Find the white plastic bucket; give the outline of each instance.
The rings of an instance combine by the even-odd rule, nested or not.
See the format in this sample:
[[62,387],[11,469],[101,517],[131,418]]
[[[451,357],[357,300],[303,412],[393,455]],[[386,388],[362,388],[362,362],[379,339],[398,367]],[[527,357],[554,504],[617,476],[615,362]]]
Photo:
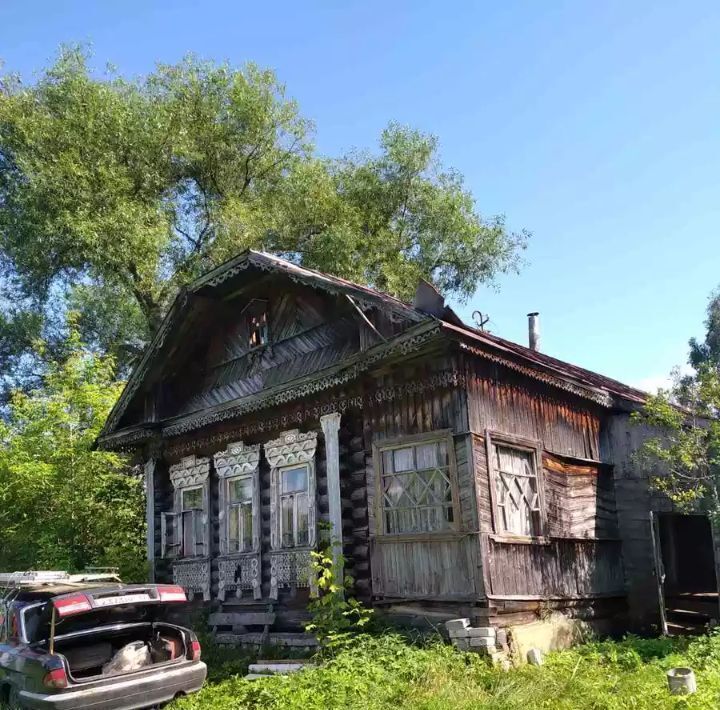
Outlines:
[[672,668],[667,672],[667,676],[670,693],[674,695],[678,695],[691,694],[696,692],[697,688],[696,678],[694,672],[691,668],[684,667]]

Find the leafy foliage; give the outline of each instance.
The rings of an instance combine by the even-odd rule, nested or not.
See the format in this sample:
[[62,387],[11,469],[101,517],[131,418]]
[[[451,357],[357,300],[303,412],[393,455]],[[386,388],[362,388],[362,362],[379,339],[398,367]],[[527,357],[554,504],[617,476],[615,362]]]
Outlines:
[[676,374],[673,387],[649,398],[643,410],[633,416],[637,423],[651,427],[655,434],[646,441],[639,453],[640,460],[647,468],[660,472],[652,478],[653,487],[667,494],[681,510],[704,510],[720,521],[720,384],[720,299],[716,296],[711,299],[708,310],[707,333],[703,344],[691,338],[689,361],[694,369],[693,374],[682,376]]
[[480,282],[491,282],[498,272],[513,268],[527,235],[510,233],[501,217],[482,219],[459,173],[441,167],[436,138],[392,123],[382,134],[378,153],[356,151],[335,160],[316,156],[312,143],[312,126],[272,73],[251,64],[239,69],[188,58],[176,65],[162,65],[145,77],[131,82],[109,71],[103,76],[92,70],[86,50],[65,48],[35,84],[25,85],[14,75],[0,76],[0,266],[10,293],[0,295],[0,342],[9,343],[0,354],[14,371],[30,350],[17,323],[33,318],[33,333],[62,342],[66,334],[60,316],[70,308],[83,312],[78,324],[84,341],[116,357],[122,372],[156,329],[175,291],[202,271],[249,247],[282,254],[294,261],[409,297],[421,276],[434,282],[449,295],[468,297]]
[[[323,646],[327,649],[342,647],[352,638],[352,634],[362,629],[368,624],[372,617],[373,610],[366,607],[351,595],[355,581],[350,575],[344,574],[342,585],[337,578],[337,568],[344,568],[346,560],[341,554],[333,555],[333,549],[341,545],[338,541],[332,541],[327,544],[321,545],[318,551],[312,551],[312,568],[318,579],[318,596],[309,602],[308,609],[312,616],[312,621],[304,626],[306,631],[315,635]],[[329,526],[317,525],[322,530],[327,530]]]
[[[314,710],[431,710],[488,708],[494,710],[708,710],[716,708],[720,689],[720,637],[716,634],[692,640],[675,638],[643,639],[630,636],[621,641],[594,642],[566,651],[549,654],[543,667],[523,665],[506,672],[492,666],[479,654],[459,652],[437,638],[407,637],[389,633],[377,636],[358,635],[352,643],[317,667],[289,677],[277,677],[249,682],[238,676],[213,683],[214,668],[209,668],[211,683],[200,693],[172,704],[173,708],[253,709]],[[691,666],[698,676],[698,693],[684,697],[669,695],[665,672],[676,666]]]
[[40,388],[29,393],[15,392],[11,399],[7,421],[0,420],[0,537],[0,568],[5,570],[26,569],[62,569],[77,570],[92,566],[118,566],[126,580],[141,580],[145,578],[143,494],[142,481],[128,476],[125,460],[117,454],[91,451],[92,445],[110,408],[119,394],[120,386],[115,380],[112,358],[94,355],[82,346],[74,332],[66,346],[70,353],[65,360],[50,367]]

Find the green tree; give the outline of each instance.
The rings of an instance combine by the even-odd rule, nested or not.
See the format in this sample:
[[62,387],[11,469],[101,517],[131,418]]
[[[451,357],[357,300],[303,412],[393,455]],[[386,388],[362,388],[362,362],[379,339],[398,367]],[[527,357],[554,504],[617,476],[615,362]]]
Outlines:
[[90,566],[118,566],[127,579],[141,579],[145,577],[143,485],[138,478],[129,476],[126,461],[116,453],[91,451],[91,447],[121,387],[116,381],[112,357],[92,354],[82,345],[74,332],[66,346],[69,354],[64,361],[50,366],[39,389],[26,393],[16,391],[11,397],[7,419],[0,422],[0,555],[0,568],[6,570],[41,568],[78,570]]
[[676,373],[672,386],[650,397],[642,411],[634,416],[636,422],[650,426],[656,433],[647,440],[639,453],[640,459],[648,469],[661,472],[652,479],[655,488],[664,492],[681,508],[703,510],[720,519],[720,294],[712,294],[708,307],[705,339],[701,342],[694,338],[690,339],[688,362],[692,368],[692,373],[682,376]]
[[176,65],[162,65],[145,77],[131,82],[113,73],[101,76],[90,69],[87,51],[71,47],[32,85],[8,73],[0,79],[0,264],[7,293],[0,293],[0,342],[7,369],[14,372],[27,356],[27,336],[43,335],[54,351],[66,333],[61,315],[71,308],[83,312],[79,324],[84,341],[115,356],[122,370],[154,332],[176,290],[199,273],[248,247],[278,253],[296,262],[367,283],[408,299],[420,277],[430,280],[448,295],[467,298],[481,282],[492,282],[497,273],[514,268],[527,234],[509,232],[501,216],[483,220],[460,175],[440,165],[436,138],[392,123],[382,134],[378,152],[356,152],[334,159],[317,157],[312,142],[313,127],[271,72],[250,64],[240,69],[189,58]]

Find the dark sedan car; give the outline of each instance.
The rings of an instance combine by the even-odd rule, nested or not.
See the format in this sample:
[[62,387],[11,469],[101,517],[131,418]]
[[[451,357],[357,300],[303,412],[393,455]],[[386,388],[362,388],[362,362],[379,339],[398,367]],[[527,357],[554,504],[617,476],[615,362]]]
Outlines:
[[31,575],[5,588],[0,603],[0,698],[12,708],[34,708],[126,710],[153,706],[201,689],[206,676],[206,665],[200,661],[200,645],[193,631],[170,622],[167,612],[175,605],[187,600],[182,587],[163,585],[127,585],[56,573],[54,578],[47,573],[36,581]]

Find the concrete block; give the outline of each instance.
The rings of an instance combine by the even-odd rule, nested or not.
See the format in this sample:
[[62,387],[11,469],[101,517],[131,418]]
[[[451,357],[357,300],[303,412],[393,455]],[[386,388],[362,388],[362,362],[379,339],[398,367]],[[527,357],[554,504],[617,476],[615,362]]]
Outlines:
[[495,639],[496,637],[496,630],[492,627],[476,627],[468,629],[468,634],[471,638],[476,637],[483,637]]
[[454,641],[458,639],[465,639],[469,638],[469,630],[457,630],[449,633],[450,641]]
[[469,618],[459,618],[457,619],[450,620],[445,623],[446,628],[448,632],[466,630],[470,627],[470,622]]
[[453,640],[453,645],[460,650],[466,651],[470,651],[470,644],[469,639],[458,638]]
[[507,631],[504,629],[496,629],[496,641],[497,645],[502,646],[506,646],[508,642]]
[[527,660],[529,664],[538,666],[543,665],[544,661],[543,654],[539,649],[535,648],[530,648],[527,653]]
[[495,648],[495,639],[488,637],[471,637],[469,640],[470,646],[473,648]]

